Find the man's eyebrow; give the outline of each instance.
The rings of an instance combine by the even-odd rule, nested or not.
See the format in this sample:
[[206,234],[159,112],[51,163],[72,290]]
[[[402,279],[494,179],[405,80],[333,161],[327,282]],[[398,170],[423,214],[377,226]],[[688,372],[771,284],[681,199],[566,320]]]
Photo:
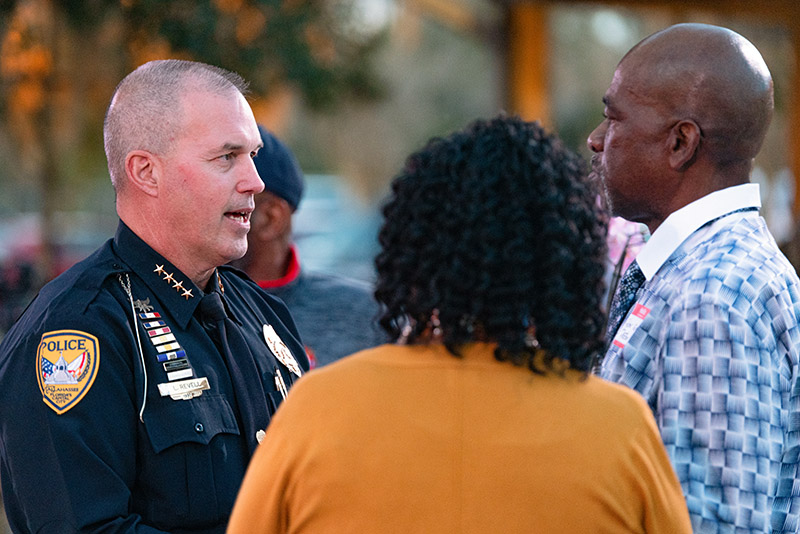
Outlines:
[[[240,144],[230,143],[226,143],[219,149],[222,151],[244,151],[245,149],[244,145]],[[259,144],[252,150],[256,151],[260,150],[264,145],[260,141]]]
[[220,151],[240,151],[244,149],[243,145],[239,144],[230,143],[226,143],[220,147]]

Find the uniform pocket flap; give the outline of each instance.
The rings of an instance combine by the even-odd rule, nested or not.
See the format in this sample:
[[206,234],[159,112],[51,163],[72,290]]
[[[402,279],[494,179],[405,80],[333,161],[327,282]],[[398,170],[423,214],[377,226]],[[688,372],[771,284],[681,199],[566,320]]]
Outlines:
[[205,394],[189,400],[180,400],[162,399],[165,401],[147,407],[144,414],[145,426],[154,451],[158,453],[178,443],[193,442],[207,445],[215,435],[222,433],[239,434],[239,429],[232,409],[225,396]]

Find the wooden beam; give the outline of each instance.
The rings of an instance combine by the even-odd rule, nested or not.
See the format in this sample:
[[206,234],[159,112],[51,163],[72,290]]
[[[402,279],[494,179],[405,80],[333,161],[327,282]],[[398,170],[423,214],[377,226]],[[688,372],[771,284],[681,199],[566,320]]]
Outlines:
[[515,2],[508,7],[508,31],[507,80],[509,112],[518,114],[525,120],[539,120],[546,125],[550,125],[549,86],[549,40],[548,7],[530,2]]
[[800,20],[794,16],[788,23],[790,27],[794,71],[792,74],[787,92],[790,96],[788,100],[787,112],[788,132],[788,146],[787,162],[794,178],[795,187],[793,209],[796,225],[800,220],[800,79]]

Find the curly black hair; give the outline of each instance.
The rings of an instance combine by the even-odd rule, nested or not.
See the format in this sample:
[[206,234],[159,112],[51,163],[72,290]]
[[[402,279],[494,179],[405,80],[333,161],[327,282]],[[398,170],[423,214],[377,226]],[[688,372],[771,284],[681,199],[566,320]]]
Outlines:
[[[478,120],[447,137],[431,139],[422,149],[408,157],[400,174],[392,182],[391,193],[382,210],[384,221],[378,236],[382,249],[375,260],[378,276],[375,295],[384,308],[379,322],[394,341],[417,343],[430,341],[432,329],[456,357],[462,345],[471,341],[496,341],[495,357],[540,372],[565,365],[588,374],[595,356],[600,353],[605,319],[601,306],[608,217],[601,204],[598,184],[587,177],[585,162],[537,123],[501,115],[489,120]],[[432,316],[438,316],[438,324],[431,324]],[[530,341],[533,332],[539,343]]]

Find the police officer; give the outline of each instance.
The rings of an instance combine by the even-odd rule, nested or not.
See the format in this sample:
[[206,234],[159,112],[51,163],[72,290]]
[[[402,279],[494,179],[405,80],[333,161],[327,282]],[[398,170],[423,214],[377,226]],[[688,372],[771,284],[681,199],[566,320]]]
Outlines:
[[115,91],[104,124],[105,147],[120,221],[116,235],[88,258],[47,284],[0,345],[0,476],[9,521],[14,532],[145,532],[202,533],[223,532],[247,463],[287,390],[309,365],[289,311],[240,272],[224,264],[245,254],[253,197],[264,188],[251,159],[262,143],[251,109],[243,95],[245,83],[235,74],[197,62],[165,60],[146,63],[127,76]]

